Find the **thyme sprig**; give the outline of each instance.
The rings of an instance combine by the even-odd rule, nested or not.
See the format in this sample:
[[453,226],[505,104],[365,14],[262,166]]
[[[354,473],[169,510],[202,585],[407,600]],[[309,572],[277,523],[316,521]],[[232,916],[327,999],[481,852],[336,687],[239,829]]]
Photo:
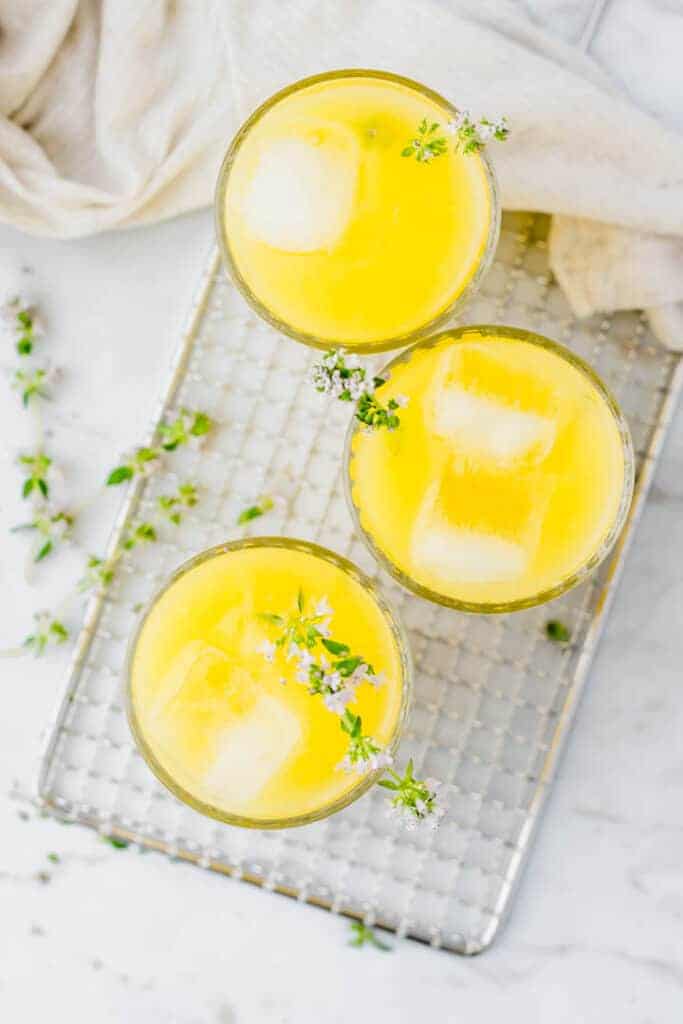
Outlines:
[[49,484],[48,479],[53,460],[46,455],[43,450],[19,455],[18,462],[23,469],[25,474],[21,492],[24,499],[33,494],[38,494],[44,498],[49,497]]
[[447,140],[441,135],[437,135],[441,125],[437,122],[430,122],[424,117],[417,127],[417,134],[401,152],[402,157],[415,157],[418,163],[425,163],[447,152]]
[[51,395],[49,390],[57,375],[57,370],[40,367],[26,370],[22,368],[15,370],[12,380],[12,387],[20,393],[23,406],[28,407],[32,400],[39,399],[49,399]]
[[157,506],[162,516],[174,525],[180,525],[182,521],[185,510],[196,506],[199,500],[197,489],[193,483],[182,483],[174,494],[166,495],[160,495],[157,499]]
[[56,619],[47,611],[40,611],[34,614],[35,625],[33,632],[24,639],[23,646],[33,652],[34,656],[38,657],[42,655],[47,647],[51,645],[59,645],[65,643],[69,637],[69,631],[60,620]]
[[53,511],[48,505],[38,509],[37,513],[31,521],[11,528],[11,532],[34,532],[39,541],[34,555],[34,562],[40,562],[45,558],[70,534],[74,520],[73,516],[65,511]]
[[32,353],[35,340],[44,333],[42,325],[37,315],[35,307],[29,300],[21,296],[14,296],[5,303],[0,311],[1,316],[6,326],[14,338],[17,353],[21,356],[27,356]]
[[437,792],[441,785],[437,780],[431,779],[421,780],[415,779],[413,762],[410,758],[402,776],[390,768],[388,772],[389,778],[380,779],[379,785],[393,793],[391,804],[392,809],[404,822],[408,828],[412,828],[421,821],[428,819],[432,827],[437,827],[445,812],[443,808],[437,805]]
[[401,425],[397,410],[407,405],[408,400],[404,395],[389,399],[385,406],[380,402],[375,392],[386,383],[387,377],[369,377],[366,369],[362,367],[355,356],[349,356],[341,349],[330,349],[320,362],[314,365],[311,372],[311,382],[319,393],[326,394],[341,401],[357,403],[355,417],[370,430],[384,428],[392,431]]
[[162,441],[161,447],[167,451],[172,451],[182,445],[188,444],[192,439],[202,438],[209,433],[213,425],[211,418],[204,412],[190,410],[183,407],[175,420],[168,424],[163,424],[158,428]]
[[[307,686],[310,696],[321,696],[328,710],[338,715],[341,729],[348,739],[347,752],[338,767],[351,772],[375,771],[388,768],[394,762],[391,754],[380,746],[373,737],[364,733],[361,716],[353,712],[348,705],[355,699],[357,689],[361,684],[384,685],[384,674],[377,674],[367,659],[353,652],[348,644],[332,637],[330,631],[333,610],[325,598],[317,602],[311,611],[307,611],[307,603],[303,590],[298,589],[295,610],[284,615],[270,612],[259,615],[261,621],[278,630],[275,640],[266,640],[259,650],[271,664],[277,656],[295,660],[297,664],[296,681]],[[412,760],[401,777],[391,769],[391,780],[381,780],[381,785],[396,792],[391,804],[402,811],[402,816],[414,824],[428,817],[436,823],[444,813],[436,801],[436,783],[431,780],[423,781],[414,778]]]
[[441,132],[445,132],[453,138],[452,151],[455,155],[460,152],[465,155],[481,151],[490,140],[503,141],[509,136],[509,127],[505,116],[493,121],[487,118],[481,118],[477,121],[473,120],[469,111],[462,110],[442,128],[440,122],[430,122],[425,118],[418,124],[416,136],[401,151],[401,157],[415,158],[418,163],[430,163],[434,158],[444,155],[448,152],[448,141]]

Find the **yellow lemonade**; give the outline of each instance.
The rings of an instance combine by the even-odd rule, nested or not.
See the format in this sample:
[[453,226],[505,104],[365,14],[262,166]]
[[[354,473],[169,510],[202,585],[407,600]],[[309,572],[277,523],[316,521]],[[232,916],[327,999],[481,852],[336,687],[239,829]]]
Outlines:
[[494,611],[539,603],[572,584],[603,557],[624,519],[632,489],[632,455],[628,430],[610,396],[590,369],[567,351],[544,338],[513,328],[475,327],[445,333],[403,355],[389,367],[389,380],[377,394],[383,398],[407,396],[396,431],[355,431],[350,441],[350,493],[363,533],[373,549],[404,582],[434,600],[471,610]]
[[[334,343],[364,351],[398,346],[425,334],[471,286],[496,246],[499,217],[492,174],[486,158],[481,153],[455,153],[446,129],[457,111],[439,96],[410,81],[380,72],[337,72],[302,81],[272,98],[243,126],[225,160],[217,191],[217,226],[226,262],[239,286],[260,314],[299,340],[324,347]],[[429,138],[443,137],[449,151],[425,161],[403,157],[424,121],[435,128]]]
[[[298,824],[328,814],[360,794],[378,777],[397,741],[408,698],[407,663],[398,625],[371,585],[351,564],[320,548],[297,541],[258,539],[227,545],[199,556],[176,574],[147,612],[132,648],[129,671],[129,718],[142,752],[157,775],[177,795],[205,813],[236,824],[270,827]],[[363,757],[354,758],[350,726],[362,721],[355,733],[368,742]]]

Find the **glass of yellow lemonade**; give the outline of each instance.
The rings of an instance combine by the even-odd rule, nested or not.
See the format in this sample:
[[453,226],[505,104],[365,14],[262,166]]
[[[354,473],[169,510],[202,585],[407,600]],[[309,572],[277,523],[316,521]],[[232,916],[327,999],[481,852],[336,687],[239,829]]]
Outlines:
[[196,556],[178,570],[151,602],[130,645],[127,672],[127,710],[133,733],[147,764],[169,790],[196,810],[230,824],[264,829],[306,824],[340,810],[365,792],[381,776],[395,749],[410,705],[411,673],[405,638],[397,618],[368,578],[344,558],[314,544],[296,540],[265,537],[227,543]]
[[498,238],[500,213],[493,170],[483,151],[464,153],[448,141],[448,130],[462,114],[443,97],[411,80],[380,71],[348,70],[323,74],[297,82],[269,99],[241,126],[220,170],[216,196],[217,233],[227,269],[240,291],[260,316],[294,339],[319,348],[341,346],[361,353],[402,347],[428,335],[471,296],[492,260]]
[[590,367],[564,347],[529,331],[504,326],[474,326],[443,332],[401,354],[388,365],[379,395],[400,400],[400,423],[395,430],[369,431],[354,421],[347,437],[347,495],[356,524],[373,554],[405,587],[434,602],[471,612],[505,612],[532,606],[555,597],[584,579],[608,553],[624,524],[633,491],[634,461],[629,431],[613,397]]

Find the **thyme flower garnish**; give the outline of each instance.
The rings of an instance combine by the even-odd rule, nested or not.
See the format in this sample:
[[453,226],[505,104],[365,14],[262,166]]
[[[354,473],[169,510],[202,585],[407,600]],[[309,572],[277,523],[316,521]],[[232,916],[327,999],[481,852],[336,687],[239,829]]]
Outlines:
[[394,430],[401,424],[396,410],[407,405],[408,399],[404,396],[393,397],[384,405],[376,398],[376,391],[386,383],[386,378],[378,377],[368,377],[366,369],[360,365],[355,356],[349,356],[341,349],[328,350],[321,362],[314,365],[311,372],[311,381],[318,392],[329,395],[341,401],[357,403],[355,417],[370,430],[382,428]]
[[69,535],[74,521],[73,516],[64,511],[53,512],[48,508],[40,510],[30,522],[13,527],[11,532],[28,531],[34,531],[40,539],[34,558],[35,563],[41,561],[53,551],[56,545]]
[[393,947],[379,939],[374,929],[370,926],[361,921],[352,921],[350,924],[351,937],[349,941],[349,945],[355,948],[360,948],[364,946],[369,945],[383,952],[389,952],[393,951]]
[[[347,753],[338,767],[351,772],[377,771],[389,767],[394,759],[372,737],[364,733],[361,716],[352,712],[348,706],[355,698],[356,690],[361,684],[384,685],[384,674],[376,674],[367,659],[351,651],[349,645],[331,637],[330,628],[333,611],[325,598],[315,604],[312,613],[307,613],[305,596],[299,588],[294,612],[284,615],[268,612],[259,616],[263,622],[278,628],[278,635],[274,641],[264,641],[260,651],[269,662],[274,662],[278,652],[297,662],[296,680],[307,687],[311,696],[321,696],[327,708],[339,716],[340,728],[348,738]],[[436,803],[436,784],[432,780],[422,781],[414,778],[412,760],[401,777],[391,770],[392,782],[381,784],[397,793],[391,803],[402,810],[404,819],[416,822],[428,817],[437,822],[443,813]]]
[[401,156],[409,158],[415,157],[418,163],[427,163],[437,157],[448,153],[448,141],[439,131],[444,131],[454,139],[452,150],[454,154],[461,152],[465,155],[479,151],[491,140],[503,141],[509,136],[509,128],[505,116],[493,121],[483,117],[478,121],[473,121],[468,111],[460,111],[442,130],[439,122],[429,122],[424,117],[418,126],[417,134],[401,152]]
[[52,644],[62,644],[69,638],[69,632],[60,620],[53,618],[49,612],[41,611],[34,614],[35,623],[34,632],[25,638],[23,642],[24,647],[31,650],[36,657],[40,657],[48,646]]
[[48,474],[53,461],[42,450],[32,454],[23,454],[18,457],[19,465],[25,468],[26,477],[22,486],[22,497],[26,498],[37,491],[43,498],[47,498],[49,494]]
[[435,779],[418,780],[413,777],[413,761],[409,759],[402,777],[391,768],[388,772],[389,778],[380,779],[379,785],[394,793],[391,803],[392,809],[401,817],[408,828],[414,828],[417,823],[428,818],[432,827],[437,827],[445,812],[442,807],[437,806],[437,793],[441,784]]
[[442,136],[436,134],[440,127],[438,122],[429,122],[424,117],[417,127],[417,135],[401,152],[402,157],[415,157],[418,163],[429,162],[434,158],[447,153],[447,140]]

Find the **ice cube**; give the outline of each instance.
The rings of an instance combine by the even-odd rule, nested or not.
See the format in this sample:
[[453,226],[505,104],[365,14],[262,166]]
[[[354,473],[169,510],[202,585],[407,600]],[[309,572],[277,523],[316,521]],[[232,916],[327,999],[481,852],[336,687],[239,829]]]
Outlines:
[[521,576],[527,565],[527,556],[523,547],[507,539],[491,534],[442,523],[434,523],[413,532],[412,557],[417,567],[449,587],[460,582],[477,583],[489,583],[509,580]]
[[150,711],[153,718],[165,715],[171,710],[176,698],[181,697],[184,690],[189,695],[207,679],[216,679],[216,674],[227,677],[230,670],[229,660],[223,651],[200,640],[194,640],[183,646],[176,656],[166,674],[156,689]]
[[438,484],[427,493],[415,523],[411,543],[411,555],[416,570],[436,581],[436,585],[449,588],[461,583],[492,583],[515,579],[524,574],[529,558],[526,547],[496,533],[452,523],[436,507]]
[[441,387],[435,394],[433,404],[433,427],[436,433],[451,443],[459,456],[489,457],[499,463],[507,464],[527,456],[534,450],[538,458],[544,457],[552,447],[556,428],[553,420],[535,413],[518,410],[491,397],[476,394],[458,385]]
[[222,806],[240,810],[250,803],[285,764],[300,741],[303,730],[298,717],[283,701],[263,693],[249,711],[218,734],[216,758],[203,779],[203,788],[207,796]]
[[351,216],[358,171],[358,159],[345,148],[333,145],[314,145],[301,139],[291,138],[273,141],[261,154],[252,178],[246,188],[242,205],[242,212],[247,232],[272,247],[292,252],[309,252],[332,246],[346,229]]

